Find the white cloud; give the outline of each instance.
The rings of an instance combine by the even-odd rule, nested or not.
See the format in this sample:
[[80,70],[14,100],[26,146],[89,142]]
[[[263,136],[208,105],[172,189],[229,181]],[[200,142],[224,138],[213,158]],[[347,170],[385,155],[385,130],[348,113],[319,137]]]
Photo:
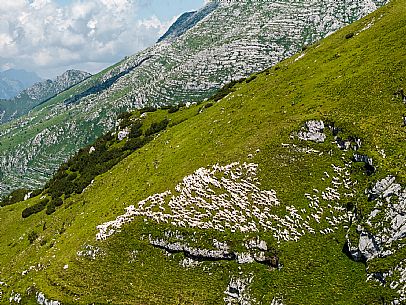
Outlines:
[[22,68],[38,72],[44,76],[52,76],[57,73],[62,73],[66,68],[82,66],[89,69],[93,72],[126,56],[132,54],[153,44],[157,39],[168,27],[171,21],[163,22],[154,16],[147,19],[137,19],[137,0],[74,0],[70,5],[58,6],[54,0],[3,0],[0,9],[0,67],[11,67]]

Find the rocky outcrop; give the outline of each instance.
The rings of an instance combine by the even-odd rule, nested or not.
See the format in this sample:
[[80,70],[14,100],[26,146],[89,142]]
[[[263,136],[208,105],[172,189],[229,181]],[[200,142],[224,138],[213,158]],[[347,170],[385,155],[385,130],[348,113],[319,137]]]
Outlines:
[[227,295],[223,298],[226,305],[248,305],[255,304],[256,300],[251,297],[249,293],[249,285],[252,283],[253,277],[237,277],[231,279],[225,291],[223,292]]
[[353,157],[353,161],[356,162],[360,162],[364,163],[365,167],[365,172],[369,175],[373,174],[376,170],[374,163],[372,158],[367,156],[367,155],[358,154],[354,154]]
[[357,243],[347,235],[347,242],[349,253],[355,261],[365,261],[368,267],[369,262],[376,258],[385,259],[383,258],[393,257],[390,268],[385,272],[376,272],[370,274],[370,278],[378,281],[383,285],[387,285],[398,292],[399,298],[391,304],[401,304],[401,302],[406,301],[406,266],[405,259],[399,261],[399,255],[395,255],[406,245],[406,188],[397,183],[395,177],[391,176],[387,177],[376,182],[374,186],[365,191],[369,201],[375,204],[371,212],[358,222],[356,233],[360,236]]
[[47,299],[43,293],[41,292],[37,292],[36,294],[36,298],[37,304],[42,305],[60,305],[62,304],[58,301],[52,300]]
[[185,256],[197,260],[208,260],[212,261],[217,260],[235,260],[237,255],[233,252],[230,252],[225,250],[213,249],[203,249],[192,247],[185,243],[180,242],[170,243],[163,239],[152,239],[150,236],[150,244],[156,247],[163,249],[168,252],[172,253],[176,253],[183,252]]
[[163,36],[159,38],[158,42],[166,41],[170,40],[175,39],[181,36],[211,13],[219,6],[219,2],[213,0],[200,10],[198,11],[189,12],[182,14]]
[[350,250],[353,256],[354,260],[359,260],[364,259],[367,261],[375,257],[385,257],[390,249],[393,243],[406,237],[406,189],[402,189],[401,185],[395,182],[396,178],[392,176],[389,176],[379,181],[370,189],[366,191],[369,201],[375,201],[375,207],[367,217],[365,223],[358,224],[357,231],[359,238],[358,245],[351,245],[351,241],[348,241]]
[[315,142],[320,143],[324,142],[326,138],[326,134],[325,136],[324,131],[325,126],[323,121],[311,120],[306,122],[304,128],[303,126],[302,130],[297,133],[297,137],[301,140],[307,141],[311,141]]
[[[241,264],[253,263],[255,262],[267,265],[274,268],[279,268],[279,258],[274,254],[267,251],[268,249],[266,242],[258,238],[250,240],[244,244],[247,251],[241,252],[237,252],[231,251],[229,246],[225,243],[220,242],[214,239],[213,244],[214,248],[208,249],[207,248],[195,247],[190,246],[188,242],[184,241],[184,237],[176,233],[166,231],[165,234],[165,238],[153,238],[149,235],[149,240],[150,244],[164,250],[169,253],[182,253],[185,255],[185,259],[191,259],[195,261],[207,261],[230,260],[234,260]],[[190,260],[182,261],[181,264],[192,265]],[[173,242],[168,241],[168,237],[176,237],[175,241]]]

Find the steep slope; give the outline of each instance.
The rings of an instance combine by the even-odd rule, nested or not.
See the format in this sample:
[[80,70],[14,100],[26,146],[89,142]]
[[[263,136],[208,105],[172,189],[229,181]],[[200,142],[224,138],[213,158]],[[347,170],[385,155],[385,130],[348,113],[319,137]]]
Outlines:
[[[406,183],[404,112],[404,94],[406,62],[402,37],[406,36],[406,0],[394,0],[380,10],[310,47],[303,52],[234,86],[229,94],[218,102],[209,101],[196,106],[184,107],[177,111],[161,110],[144,114],[136,112],[128,120],[129,124],[143,123],[143,135],[153,123],[169,118],[169,126],[147,144],[98,177],[80,194],[68,196],[50,217],[41,211],[22,220],[22,211],[37,204],[49,193],[0,209],[0,277],[4,299],[44,304],[44,300],[57,300],[66,304],[400,304],[405,301],[405,279],[404,190]],[[123,125],[109,138],[111,152],[127,144],[128,139]],[[99,154],[100,147],[95,143],[94,150],[88,147],[88,155]],[[68,175],[73,174],[73,167],[64,169]]]
[[0,193],[5,194],[16,188],[24,187],[33,188],[43,184],[60,164],[81,147],[90,143],[102,134],[114,126],[117,113],[129,109],[140,108],[146,105],[158,105],[201,100],[211,95],[220,87],[231,80],[240,78],[270,66],[291,55],[307,45],[374,10],[386,1],[354,0],[259,1],[245,1],[221,1],[215,9],[200,21],[200,17],[207,7],[196,13],[199,22],[176,39],[165,40],[146,50],[128,58],[47,102],[25,117],[4,126],[0,127],[0,166],[1,170]]
[[18,93],[27,88],[31,86],[35,83],[41,81],[41,78],[33,72],[28,72],[24,70],[10,69],[0,73],[0,99],[9,99],[15,97]]
[[55,80],[46,80],[42,82],[39,82],[21,92],[14,98],[7,100],[0,100],[0,123],[4,123],[17,118],[27,113],[35,107],[71,87],[79,83],[92,75],[88,73],[76,70],[69,70],[59,76],[57,76]]

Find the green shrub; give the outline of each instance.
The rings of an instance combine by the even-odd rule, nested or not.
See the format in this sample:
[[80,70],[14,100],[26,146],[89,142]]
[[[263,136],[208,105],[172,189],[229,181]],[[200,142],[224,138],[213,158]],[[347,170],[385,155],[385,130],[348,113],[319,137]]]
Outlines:
[[26,218],[32,215],[33,214],[40,212],[45,209],[49,201],[50,200],[46,198],[44,199],[43,199],[39,202],[29,207],[28,207],[22,211],[22,217],[25,218]]
[[38,233],[34,231],[32,231],[28,233],[27,237],[30,244],[32,244],[38,237]]
[[173,105],[175,106],[171,106],[168,110],[168,112],[169,114],[174,113],[178,111],[179,111],[180,107],[179,105]]
[[133,151],[142,147],[146,144],[146,138],[136,138],[132,139],[128,139],[123,148],[125,150],[129,150]]
[[247,79],[246,80],[247,85],[249,83],[257,78],[257,75],[253,75],[251,76]]
[[354,33],[351,32],[351,33],[346,34],[345,38],[348,39],[352,38],[353,36],[354,38]]
[[130,129],[129,138],[137,138],[141,136],[142,134],[141,128],[142,126],[142,122],[138,121],[133,124],[132,124]]
[[169,120],[167,119],[165,119],[160,122],[156,123],[155,122],[151,124],[150,128],[145,131],[145,136],[147,136],[147,137],[157,133],[163,130],[168,126],[169,122]]
[[234,80],[224,86],[215,93],[211,98],[211,100],[216,101],[220,100],[232,92],[234,92],[235,88],[234,90],[235,85],[244,81],[244,79],[239,79],[241,80]]
[[139,110],[140,111],[140,115],[141,114],[148,112],[153,112],[157,111],[157,108],[156,108],[152,106],[149,106],[145,107]]

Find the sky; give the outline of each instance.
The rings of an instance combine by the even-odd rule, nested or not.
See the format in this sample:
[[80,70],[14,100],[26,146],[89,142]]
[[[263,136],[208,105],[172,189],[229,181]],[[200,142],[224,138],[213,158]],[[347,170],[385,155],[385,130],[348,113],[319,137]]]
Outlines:
[[153,45],[156,41],[183,12],[199,9],[205,4],[206,0],[1,0],[0,13],[0,71],[11,68],[22,69],[35,72],[43,78],[53,78],[69,69],[77,69],[95,73],[127,56]]

